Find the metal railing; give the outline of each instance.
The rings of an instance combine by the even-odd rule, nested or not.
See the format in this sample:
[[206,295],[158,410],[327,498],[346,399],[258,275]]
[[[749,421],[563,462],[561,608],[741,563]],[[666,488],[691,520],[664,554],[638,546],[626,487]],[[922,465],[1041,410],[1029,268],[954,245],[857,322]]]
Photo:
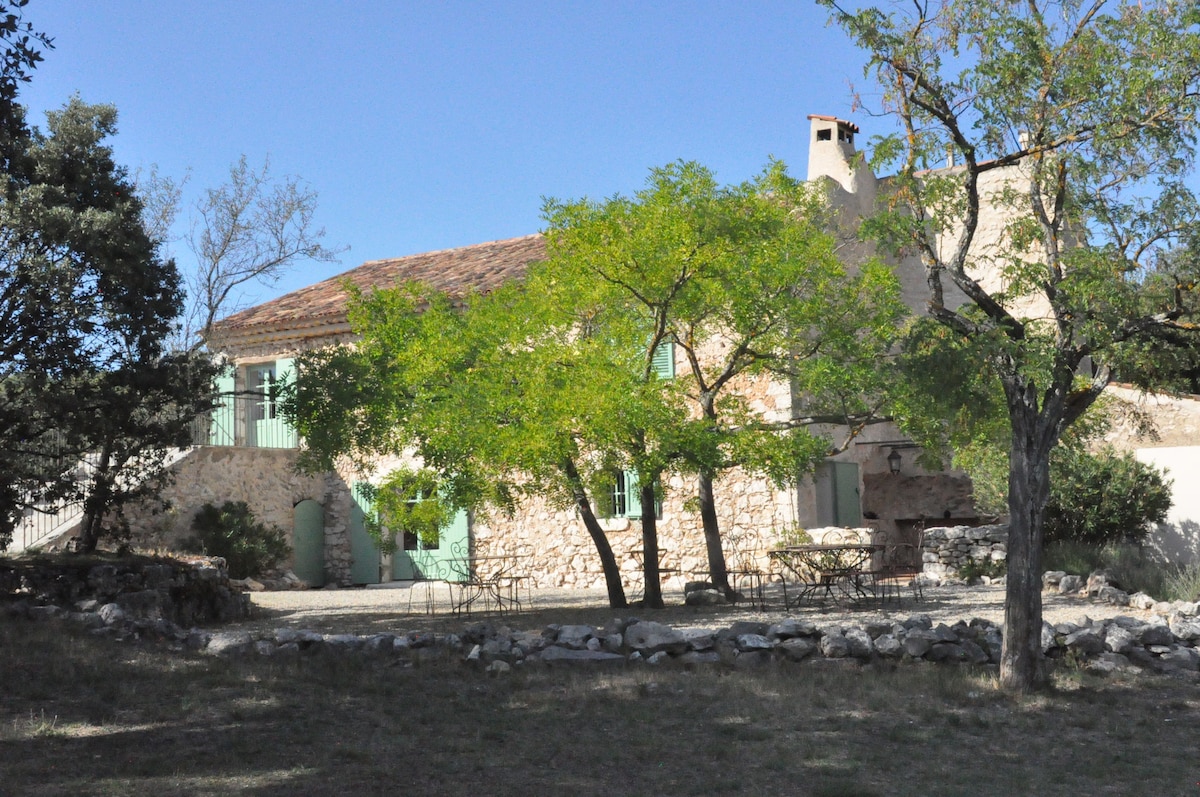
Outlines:
[[194,445],[255,447],[260,448],[297,448],[299,443],[298,433],[279,415],[277,402],[265,393],[244,392],[220,394],[215,409],[196,418],[192,426],[192,440]]
[[[80,522],[83,515],[82,496],[95,471],[96,455],[84,455],[71,469],[69,476],[76,486],[70,493],[70,497],[49,500],[36,498],[33,493],[26,493],[24,501],[26,508],[13,530],[13,535],[7,550],[11,553],[27,550],[70,530]],[[61,450],[53,454],[61,459]],[[65,460],[59,463],[65,472]]]

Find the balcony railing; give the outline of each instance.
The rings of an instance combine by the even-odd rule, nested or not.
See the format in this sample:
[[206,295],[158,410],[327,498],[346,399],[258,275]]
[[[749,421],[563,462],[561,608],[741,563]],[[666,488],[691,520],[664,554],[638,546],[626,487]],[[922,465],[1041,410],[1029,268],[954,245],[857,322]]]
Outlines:
[[195,445],[231,446],[265,448],[298,448],[298,436],[294,428],[287,424],[279,413],[277,402],[267,394],[250,392],[231,394],[221,394],[218,398],[218,405],[210,412],[198,417],[193,424],[192,440]]

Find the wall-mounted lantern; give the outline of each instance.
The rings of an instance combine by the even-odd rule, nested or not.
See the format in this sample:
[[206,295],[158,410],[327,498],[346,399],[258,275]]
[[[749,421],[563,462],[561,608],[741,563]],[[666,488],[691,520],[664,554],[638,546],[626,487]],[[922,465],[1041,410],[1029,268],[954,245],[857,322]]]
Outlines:
[[890,472],[892,475],[896,475],[900,473],[902,462],[902,457],[898,450],[893,448],[887,459]]

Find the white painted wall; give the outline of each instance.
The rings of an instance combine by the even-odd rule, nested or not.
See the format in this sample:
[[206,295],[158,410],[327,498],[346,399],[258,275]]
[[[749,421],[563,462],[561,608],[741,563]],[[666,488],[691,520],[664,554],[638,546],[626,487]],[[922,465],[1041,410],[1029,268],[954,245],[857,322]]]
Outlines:
[[1135,455],[1139,461],[1154,465],[1166,471],[1167,478],[1173,480],[1172,493],[1174,503],[1165,522],[1152,532],[1147,542],[1168,561],[1179,563],[1200,562],[1200,490],[1196,489],[1200,481],[1200,446],[1183,446],[1178,447],[1144,448],[1135,450]]

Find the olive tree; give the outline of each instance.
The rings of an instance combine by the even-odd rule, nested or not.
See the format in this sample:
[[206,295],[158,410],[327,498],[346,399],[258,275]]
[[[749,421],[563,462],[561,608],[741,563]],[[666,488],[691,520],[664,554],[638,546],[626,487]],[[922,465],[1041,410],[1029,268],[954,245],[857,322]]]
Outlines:
[[[1009,429],[1008,504],[1010,539],[1001,682],[1007,688],[1030,691],[1048,683],[1042,651],[1041,558],[1045,506],[1050,493],[1050,453],[1063,434],[1093,404],[1118,372],[1124,379],[1154,381],[1151,352],[1192,334],[1197,301],[1195,263],[1171,257],[1197,223],[1197,205],[1190,187],[1200,91],[1200,9],[1194,3],[1159,1],[1050,0],[920,0],[888,11],[875,7],[849,11],[834,0],[819,0],[869,58],[868,70],[900,132],[875,141],[874,165],[895,168],[883,214],[867,228],[876,237],[921,259],[928,288],[928,314],[963,340],[974,362],[986,367],[1001,384]],[[987,221],[1004,220],[1000,234],[986,241]],[[941,169],[949,152],[956,166]]]

